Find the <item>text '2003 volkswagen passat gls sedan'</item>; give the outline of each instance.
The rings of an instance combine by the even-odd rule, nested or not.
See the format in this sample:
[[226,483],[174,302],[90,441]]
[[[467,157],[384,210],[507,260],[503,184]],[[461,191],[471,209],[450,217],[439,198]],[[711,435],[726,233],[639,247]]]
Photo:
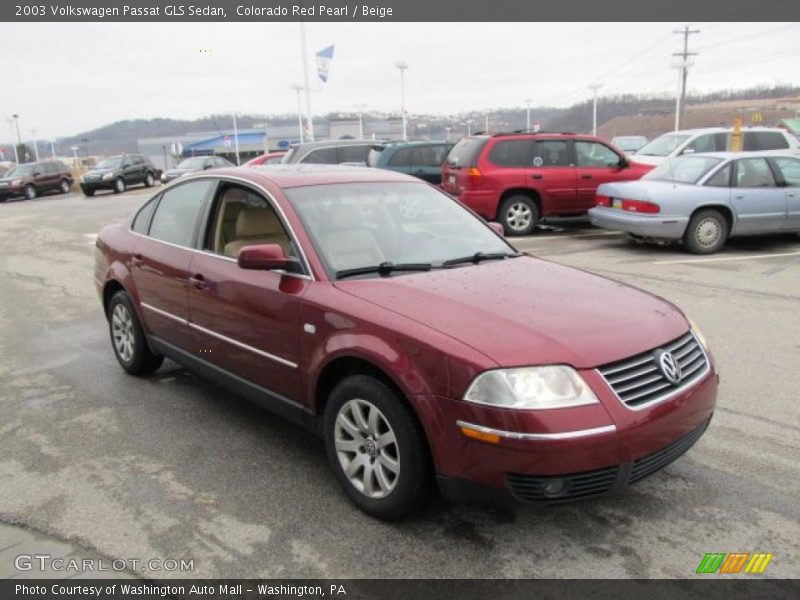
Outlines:
[[236,169],[189,176],[159,192],[128,221],[104,228],[97,239],[95,278],[108,319],[113,349],[124,370],[139,376],[156,371],[165,356],[323,435],[333,470],[346,493],[363,511],[380,518],[399,518],[420,505],[434,480],[449,499],[464,500],[481,495],[530,501],[559,502],[603,493],[640,479],[674,460],[702,435],[714,410],[718,378],[702,333],[672,304],[626,285],[519,253],[490,226],[453,199],[421,180],[388,171],[336,166],[293,165],[271,169]]

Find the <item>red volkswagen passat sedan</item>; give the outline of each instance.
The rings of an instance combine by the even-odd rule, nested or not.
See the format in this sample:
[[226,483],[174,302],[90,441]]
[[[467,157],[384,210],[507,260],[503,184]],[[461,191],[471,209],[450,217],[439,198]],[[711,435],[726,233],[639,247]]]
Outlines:
[[409,176],[382,170],[309,165],[221,170],[189,176],[160,191],[127,222],[106,227],[98,236],[95,277],[109,323],[112,346],[122,367],[135,376],[154,372],[166,356],[323,435],[334,472],[348,496],[368,514],[397,519],[420,505],[435,478],[444,494],[454,499],[493,495],[530,501],[559,502],[603,493],[641,479],[675,459],[702,436],[714,409],[718,378],[702,333],[671,303],[626,285],[519,253],[479,217],[436,188]]

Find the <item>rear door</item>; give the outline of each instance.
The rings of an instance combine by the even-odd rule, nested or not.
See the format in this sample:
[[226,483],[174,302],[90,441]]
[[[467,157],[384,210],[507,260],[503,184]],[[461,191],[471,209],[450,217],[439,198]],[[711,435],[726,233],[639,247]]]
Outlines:
[[205,179],[178,184],[163,192],[157,203],[145,234],[140,234],[133,251],[130,268],[147,329],[154,335],[175,346],[188,351],[193,351],[194,339],[188,327],[188,308],[189,268],[195,249],[201,215],[213,184],[211,180]]
[[542,216],[565,214],[571,214],[579,211],[576,195],[576,170],[569,141],[565,139],[542,139],[533,141],[529,147],[530,151],[524,172],[525,187],[530,187],[538,191],[542,201]]
[[777,157],[770,159],[778,175],[786,197],[786,208],[787,212],[784,224],[784,229],[792,231],[800,231],[800,159],[785,157]]
[[412,170],[414,148],[409,146],[393,149],[390,147],[384,150],[384,152],[389,152],[390,156],[386,162],[386,168],[390,170],[407,174],[410,174]]
[[735,161],[734,170],[734,180],[731,201],[737,215],[738,223],[735,233],[746,234],[766,233],[782,230],[786,220],[786,193],[784,188],[778,186],[775,176],[766,158],[742,158]]
[[412,163],[410,167],[410,174],[436,185],[441,184],[441,173],[442,165],[446,156],[450,146],[445,144],[426,144],[415,146],[412,155]]

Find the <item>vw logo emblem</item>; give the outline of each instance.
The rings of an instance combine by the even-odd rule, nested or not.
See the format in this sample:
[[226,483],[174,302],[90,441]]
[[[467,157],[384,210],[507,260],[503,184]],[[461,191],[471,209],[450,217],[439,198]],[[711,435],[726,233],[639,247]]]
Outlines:
[[671,352],[667,351],[661,351],[656,356],[657,363],[660,370],[664,376],[670,383],[675,384],[679,383],[682,378],[682,373],[680,365]]

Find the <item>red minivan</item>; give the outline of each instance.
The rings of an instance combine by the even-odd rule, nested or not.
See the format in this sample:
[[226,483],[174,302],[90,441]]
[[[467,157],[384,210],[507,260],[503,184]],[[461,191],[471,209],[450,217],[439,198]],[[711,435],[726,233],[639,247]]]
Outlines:
[[112,348],[121,366],[132,375],[150,375],[166,357],[323,436],[330,463],[345,494],[365,512],[384,519],[400,518],[421,505],[434,481],[449,499],[476,498],[554,503],[593,496],[624,487],[664,467],[692,446],[706,429],[714,409],[719,378],[703,335],[676,306],[631,286],[520,253],[492,227],[434,185],[389,170],[306,164],[273,169],[225,169],[189,175],[160,190],[127,221],[106,226],[97,237],[94,277],[108,323]]
[[485,218],[502,224],[507,235],[527,235],[541,217],[583,215],[594,206],[595,191],[600,184],[637,179],[654,167],[631,162],[624,153],[597,137],[562,133],[502,133],[491,136],[479,135],[462,138],[451,150],[442,167],[442,188]]

